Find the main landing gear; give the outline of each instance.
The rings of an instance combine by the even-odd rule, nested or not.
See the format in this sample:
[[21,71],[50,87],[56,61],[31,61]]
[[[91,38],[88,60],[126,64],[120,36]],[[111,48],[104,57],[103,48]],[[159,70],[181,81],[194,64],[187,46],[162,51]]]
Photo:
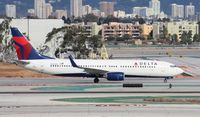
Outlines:
[[164,83],[167,83],[168,79],[173,79],[173,77],[167,77],[164,79]]
[[99,79],[100,78],[96,77],[95,76],[94,83],[99,83]]

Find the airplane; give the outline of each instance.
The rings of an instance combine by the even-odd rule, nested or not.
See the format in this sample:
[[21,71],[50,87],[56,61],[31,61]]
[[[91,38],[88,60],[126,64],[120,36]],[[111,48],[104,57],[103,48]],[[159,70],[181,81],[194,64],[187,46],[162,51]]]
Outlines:
[[14,47],[16,50],[18,58],[17,62],[22,66],[27,69],[39,72],[57,76],[72,77],[83,77],[94,78],[94,83],[99,83],[99,78],[105,78],[109,81],[122,81],[127,77],[136,77],[159,78],[165,78],[165,83],[168,79],[172,79],[175,76],[183,73],[184,71],[182,69],[171,63],[166,62],[162,61],[152,60],[139,60],[135,59],[131,60],[116,60],[112,59],[106,60],[99,60],[79,59],[75,59],[71,56],[69,56],[69,59],[61,59],[53,58],[39,54],[33,47],[26,38],[17,28],[13,27],[11,27],[12,39],[14,43]]

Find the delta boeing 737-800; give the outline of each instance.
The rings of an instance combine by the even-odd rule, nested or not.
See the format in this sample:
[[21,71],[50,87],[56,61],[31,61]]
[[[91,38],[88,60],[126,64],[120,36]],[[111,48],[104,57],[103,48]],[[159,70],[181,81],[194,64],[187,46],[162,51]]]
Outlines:
[[90,77],[94,78],[94,83],[98,83],[99,82],[99,78],[105,78],[110,81],[121,81],[125,79],[127,77],[150,77],[161,78],[170,79],[179,74],[183,73],[184,71],[175,65],[170,63],[161,61],[153,60],[97,60],[79,59],[75,59],[70,56],[69,55],[69,59],[57,59],[45,56],[42,55],[37,52],[28,41],[24,35],[16,28],[11,28],[12,35],[12,39],[14,42],[14,46],[16,50],[18,58],[18,63],[22,65],[26,68],[30,70],[58,76],[73,77]]

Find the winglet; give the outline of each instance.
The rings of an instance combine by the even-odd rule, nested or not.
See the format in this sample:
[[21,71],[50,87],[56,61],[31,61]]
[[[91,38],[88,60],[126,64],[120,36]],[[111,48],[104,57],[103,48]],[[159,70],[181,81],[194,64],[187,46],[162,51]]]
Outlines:
[[73,67],[79,67],[74,61],[72,56],[70,54],[69,58],[71,63]]

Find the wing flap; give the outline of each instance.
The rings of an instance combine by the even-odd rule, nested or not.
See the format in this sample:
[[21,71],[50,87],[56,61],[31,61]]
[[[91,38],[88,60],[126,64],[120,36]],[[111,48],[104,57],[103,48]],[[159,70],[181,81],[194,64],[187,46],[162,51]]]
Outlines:
[[93,74],[104,74],[108,72],[109,71],[99,69],[87,68],[80,67],[83,69],[88,73]]

